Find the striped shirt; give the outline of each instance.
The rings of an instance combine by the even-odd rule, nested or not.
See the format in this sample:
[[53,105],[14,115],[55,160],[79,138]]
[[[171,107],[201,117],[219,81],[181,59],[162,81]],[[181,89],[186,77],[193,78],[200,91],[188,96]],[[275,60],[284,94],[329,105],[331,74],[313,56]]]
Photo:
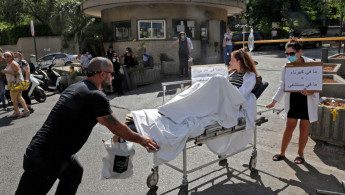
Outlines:
[[243,82],[243,77],[245,73],[238,73],[235,71],[229,75],[229,82],[233,85],[238,88],[242,86]]

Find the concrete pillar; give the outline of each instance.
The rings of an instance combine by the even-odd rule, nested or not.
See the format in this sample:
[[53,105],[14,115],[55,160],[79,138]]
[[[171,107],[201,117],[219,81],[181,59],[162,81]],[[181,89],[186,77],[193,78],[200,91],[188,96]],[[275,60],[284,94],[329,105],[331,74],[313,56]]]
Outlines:
[[329,62],[328,61],[328,48],[322,48],[322,52],[321,61],[325,63]]

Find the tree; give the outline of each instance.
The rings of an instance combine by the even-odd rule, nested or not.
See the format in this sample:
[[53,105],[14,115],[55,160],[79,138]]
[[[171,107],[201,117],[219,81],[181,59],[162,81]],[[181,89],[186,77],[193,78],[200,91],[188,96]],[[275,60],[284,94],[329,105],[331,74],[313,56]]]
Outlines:
[[[271,30],[272,26],[272,22],[279,22],[281,27],[298,28],[315,27],[319,27],[324,11],[322,7],[324,1],[320,0],[249,0],[247,6],[247,10],[245,18],[248,24],[250,19],[252,19],[254,28],[267,33],[268,34]],[[269,10],[267,6],[268,6],[269,4]]]

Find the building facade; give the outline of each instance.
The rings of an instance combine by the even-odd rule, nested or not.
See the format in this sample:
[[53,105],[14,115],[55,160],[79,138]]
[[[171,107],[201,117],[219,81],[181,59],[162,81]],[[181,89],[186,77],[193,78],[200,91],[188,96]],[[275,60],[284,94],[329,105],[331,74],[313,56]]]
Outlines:
[[222,39],[225,32],[227,17],[245,12],[245,4],[238,0],[155,0],[88,0],[82,4],[81,8],[84,14],[95,17],[99,17],[111,27],[113,34],[112,41],[104,43],[106,50],[111,44],[115,51],[121,54],[125,52],[125,47],[130,47],[135,51],[140,46],[141,41],[145,40],[146,47],[154,58],[156,64],[159,62],[159,57],[160,53],[165,53],[170,57],[178,61],[178,54],[176,49],[171,46],[172,42],[177,39],[178,33],[184,30],[192,40],[194,48],[192,56],[198,64],[202,64],[217,63],[222,61]]

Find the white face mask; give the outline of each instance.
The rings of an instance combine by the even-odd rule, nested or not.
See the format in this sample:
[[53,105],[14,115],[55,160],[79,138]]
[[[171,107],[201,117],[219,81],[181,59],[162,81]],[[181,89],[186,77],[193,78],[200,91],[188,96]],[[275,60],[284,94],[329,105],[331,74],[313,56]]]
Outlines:
[[18,63],[19,61],[19,59],[18,58],[14,58],[14,61]]

